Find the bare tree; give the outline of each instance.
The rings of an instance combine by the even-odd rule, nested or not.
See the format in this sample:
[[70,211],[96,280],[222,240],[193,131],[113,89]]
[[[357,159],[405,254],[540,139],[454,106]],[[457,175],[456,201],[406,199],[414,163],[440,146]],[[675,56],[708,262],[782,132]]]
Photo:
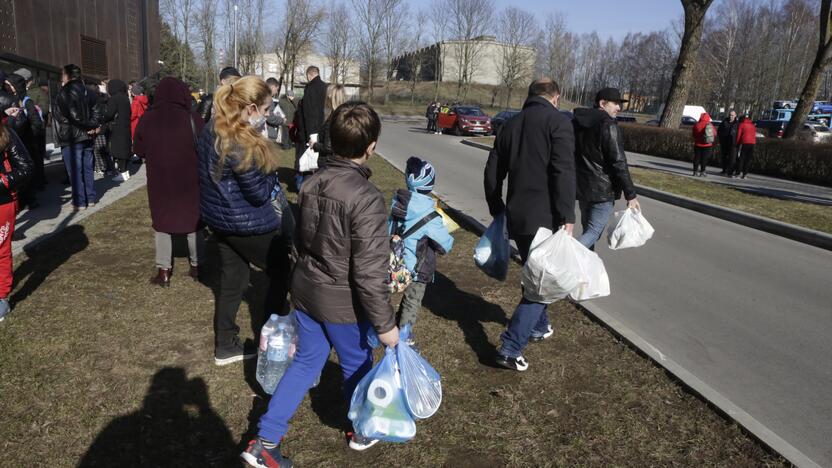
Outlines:
[[816,55],[794,113],[784,133],[784,138],[794,138],[798,130],[802,125],[812,108],[820,86],[823,73],[832,61],[832,0],[821,0],[819,28],[819,40]]
[[215,61],[215,40],[217,20],[217,4],[212,0],[201,0],[195,19],[196,23],[196,27],[202,52],[202,59],[204,63],[204,77],[203,86],[207,89],[213,89],[216,84],[217,69]]
[[414,51],[410,60],[410,77],[411,105],[415,104],[415,93],[417,85],[421,78],[423,63],[423,55],[419,52],[422,47],[428,18],[428,14],[424,10],[420,10],[417,14],[414,23],[408,49]]
[[358,54],[367,77],[368,95],[368,101],[373,101],[375,82],[379,66],[379,57],[382,44],[383,11],[386,0],[352,0],[354,8],[358,41]]
[[321,42],[322,50],[327,57],[332,70],[332,75],[329,79],[336,84],[345,82],[348,71],[348,65],[351,51],[350,46],[350,23],[351,17],[350,12],[344,4],[339,2],[331,5],[329,13],[325,22]]
[[383,103],[387,105],[390,92],[390,83],[393,78],[395,68],[393,60],[401,49],[407,33],[404,22],[407,15],[407,4],[402,0],[384,0],[382,3],[382,8],[380,12],[382,25],[381,32],[385,64],[385,79],[386,83]]
[[471,82],[479,67],[480,57],[486,43],[481,39],[490,32],[494,8],[493,0],[448,0],[447,5],[450,14],[451,28],[456,37],[452,44],[455,50],[458,82],[457,91],[457,100],[466,100]]
[[529,81],[533,72],[534,62],[534,50],[531,46],[532,41],[536,34],[537,26],[535,19],[532,14],[514,7],[509,7],[503,11],[498,20],[498,39],[502,44],[499,57],[497,61],[497,69],[502,85],[506,90],[506,97],[505,106],[509,107],[513,90],[521,83]]
[[160,4],[160,12],[171,27],[175,38],[180,44],[179,51],[181,66],[180,72],[182,77],[186,77],[188,68],[187,53],[188,44],[190,39],[190,27],[191,23],[193,0],[163,0]]
[[282,68],[279,81],[281,87],[288,81],[288,86],[294,86],[294,72],[301,54],[311,49],[313,40],[325,15],[324,9],[318,6],[311,0],[286,0],[284,12],[284,21],[282,25],[282,35],[276,46],[279,64]]
[[445,10],[446,5],[445,0],[433,0],[430,7],[432,38],[436,44],[432,62],[434,81],[434,101],[439,100],[439,86],[443,76],[444,64],[443,49],[444,51],[444,42],[447,37],[447,32],[449,20]]
[[661,119],[661,126],[667,128],[676,128],[679,124],[689,91],[688,87],[691,81],[693,66],[696,62],[703,31],[705,15],[713,0],[681,0],[685,14],[684,27],[679,54],[672,78],[670,92]]

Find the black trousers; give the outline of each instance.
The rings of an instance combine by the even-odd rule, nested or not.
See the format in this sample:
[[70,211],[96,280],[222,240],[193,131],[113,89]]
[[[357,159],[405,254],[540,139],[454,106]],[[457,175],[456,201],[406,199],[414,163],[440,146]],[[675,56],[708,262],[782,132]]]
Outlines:
[[288,251],[285,238],[276,231],[267,234],[253,236],[238,236],[217,234],[221,270],[219,291],[215,303],[215,315],[214,320],[216,345],[221,346],[229,344],[240,331],[236,323],[237,312],[244,296],[249,288],[250,263],[266,273],[268,281],[263,310],[262,323],[272,313],[284,313],[288,289],[289,267]]
[[437,121],[435,118],[428,118],[427,125],[427,131],[430,132],[434,132],[436,131],[436,127]]
[[754,145],[744,144],[739,146],[739,154],[735,170],[735,174],[747,175],[751,167],[753,161],[754,151]]
[[729,175],[732,174],[736,160],[737,148],[730,140],[720,143],[721,163],[722,172]]
[[712,147],[694,147],[693,172],[705,172],[708,162],[712,153]]

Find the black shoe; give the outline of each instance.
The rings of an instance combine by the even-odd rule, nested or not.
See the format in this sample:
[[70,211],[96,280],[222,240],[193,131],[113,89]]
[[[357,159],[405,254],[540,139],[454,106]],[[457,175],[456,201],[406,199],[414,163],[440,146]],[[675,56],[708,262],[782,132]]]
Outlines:
[[279,444],[271,449],[266,449],[263,442],[269,443],[260,437],[258,437],[250,441],[248,448],[241,454],[241,458],[250,466],[258,468],[292,468],[292,462],[289,458],[282,456]]
[[548,329],[545,333],[538,335],[533,332],[529,339],[529,343],[536,343],[541,342],[546,339],[552,336],[554,331],[552,326],[549,324]]
[[243,344],[239,342],[239,337],[235,336],[230,343],[221,346],[217,346],[215,350],[215,365],[222,366],[247,359],[253,358],[257,356],[257,349],[250,343]]
[[517,371],[523,371],[527,370],[529,365],[523,356],[515,358],[511,358],[498,353],[496,360],[496,364],[505,368]]

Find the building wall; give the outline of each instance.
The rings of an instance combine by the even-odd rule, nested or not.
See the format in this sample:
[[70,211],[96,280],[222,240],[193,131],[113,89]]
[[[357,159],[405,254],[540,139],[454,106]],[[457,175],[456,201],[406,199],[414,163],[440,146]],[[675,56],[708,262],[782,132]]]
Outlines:
[[[84,73],[101,78],[108,77],[129,80],[145,77],[158,70],[159,46],[160,41],[158,0],[0,0],[0,24],[2,28],[2,42],[0,48],[4,64],[23,65],[33,69],[36,75],[51,75],[64,65],[70,63],[81,66]],[[85,63],[94,65],[84,68]],[[89,44],[98,44],[90,49]]]
[[[332,76],[333,70],[327,57],[317,54],[309,54],[299,59],[294,71],[294,81],[295,85],[298,90],[303,89],[297,85],[307,82],[305,72],[307,67],[313,65],[318,67],[321,71],[321,78],[328,83],[334,81]],[[258,64],[255,68],[255,73],[264,79],[273,78],[279,79],[281,69],[277,54],[273,53],[261,55],[258,59]],[[346,79],[343,83],[346,87],[347,99],[353,99],[358,97],[358,89],[360,77],[359,72],[359,64],[355,61],[347,61]]]

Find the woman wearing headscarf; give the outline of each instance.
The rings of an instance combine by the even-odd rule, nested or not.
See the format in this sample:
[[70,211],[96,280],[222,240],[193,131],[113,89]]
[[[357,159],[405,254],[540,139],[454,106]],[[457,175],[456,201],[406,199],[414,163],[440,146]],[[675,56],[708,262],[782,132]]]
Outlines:
[[155,236],[157,273],[150,282],[163,287],[169,286],[172,273],[172,234],[186,235],[188,240],[190,270],[189,274],[192,279],[197,280],[201,247],[201,234],[199,203],[199,185],[197,163],[197,136],[204,126],[204,122],[198,113],[192,110],[188,85],[172,76],[161,79],[156,88],[154,103],[144,115],[138,124],[134,137],[134,148],[137,154],[146,161],[148,197]]

